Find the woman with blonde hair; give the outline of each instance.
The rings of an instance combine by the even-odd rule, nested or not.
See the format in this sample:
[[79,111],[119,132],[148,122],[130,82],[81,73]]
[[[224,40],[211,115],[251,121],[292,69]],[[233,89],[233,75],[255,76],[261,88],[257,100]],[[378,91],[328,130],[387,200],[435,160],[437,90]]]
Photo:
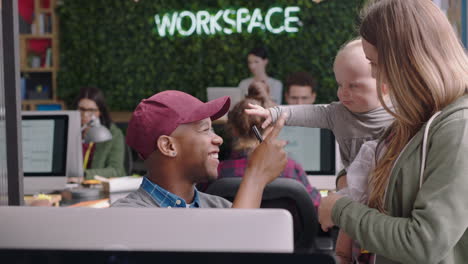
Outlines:
[[376,167],[370,176],[368,206],[333,193],[322,200],[318,215],[323,229],[336,225],[359,242],[362,248],[376,254],[376,263],[468,263],[468,204],[465,197],[468,192],[468,164],[465,160],[468,153],[468,58],[460,42],[444,14],[430,0],[380,0],[368,6],[359,31],[363,39],[363,49],[372,66],[373,73],[379,84],[386,83],[394,110],[389,109],[379,92],[380,102],[396,119],[379,146],[386,149],[379,153]]

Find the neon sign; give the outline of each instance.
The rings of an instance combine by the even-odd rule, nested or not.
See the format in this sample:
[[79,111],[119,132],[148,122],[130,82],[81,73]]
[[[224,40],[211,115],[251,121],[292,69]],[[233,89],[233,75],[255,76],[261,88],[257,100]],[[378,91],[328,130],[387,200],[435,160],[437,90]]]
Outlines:
[[252,11],[246,8],[220,10],[215,13],[211,13],[205,10],[200,10],[195,13],[187,10],[179,12],[167,13],[162,15],[156,14],[154,18],[157,34],[162,37],[178,35],[183,36],[189,36],[193,34],[202,35],[229,34],[238,33],[252,33],[255,29],[275,34],[299,32],[300,21],[297,14],[301,9],[296,6],[284,7],[286,8],[276,7],[270,8],[264,12],[259,8],[252,9]]

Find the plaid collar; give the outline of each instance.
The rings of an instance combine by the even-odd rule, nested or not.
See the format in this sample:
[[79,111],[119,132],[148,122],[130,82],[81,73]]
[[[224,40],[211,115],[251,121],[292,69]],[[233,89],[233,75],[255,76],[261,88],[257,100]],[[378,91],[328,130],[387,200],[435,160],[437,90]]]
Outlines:
[[250,149],[245,149],[243,150],[232,150],[229,157],[231,159],[236,159],[247,158],[249,153],[252,150]]
[[141,186],[156,202],[161,208],[170,208],[174,207],[187,208],[187,207],[192,208],[200,208],[200,203],[198,191],[195,187],[194,194],[194,199],[192,203],[187,205],[185,200],[174,194],[168,191],[156,184],[150,181],[147,177],[143,177],[143,180]]

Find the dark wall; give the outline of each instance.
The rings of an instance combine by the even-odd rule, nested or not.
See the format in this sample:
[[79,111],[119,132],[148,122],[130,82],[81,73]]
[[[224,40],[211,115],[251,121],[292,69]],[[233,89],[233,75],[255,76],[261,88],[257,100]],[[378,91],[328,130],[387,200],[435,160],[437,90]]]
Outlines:
[[[336,99],[336,84],[333,76],[332,65],[336,52],[344,42],[355,36],[358,12],[365,0],[325,0],[317,4],[311,0],[287,0],[269,1],[211,0],[188,1],[184,0],[104,0],[98,1],[80,0],[64,0],[58,10],[60,21],[60,71],[58,75],[58,91],[59,97],[71,103],[81,85],[94,85],[104,90],[111,110],[132,111],[140,100],[162,90],[173,89],[185,91],[203,100],[206,100],[206,86],[237,86],[240,80],[250,75],[246,65],[246,53],[254,46],[264,45],[268,48],[270,55],[269,75],[284,82],[287,75],[295,71],[307,71],[317,78],[319,86],[318,102],[325,103]],[[255,7],[265,11],[274,6],[280,7],[297,6],[301,9],[299,15],[302,25],[298,33],[288,34],[273,34],[255,30],[250,34],[242,33],[207,35],[160,37],[156,32],[154,15],[171,12],[207,10],[213,13],[223,9],[244,7],[252,11]],[[282,22],[275,18],[272,24]]]

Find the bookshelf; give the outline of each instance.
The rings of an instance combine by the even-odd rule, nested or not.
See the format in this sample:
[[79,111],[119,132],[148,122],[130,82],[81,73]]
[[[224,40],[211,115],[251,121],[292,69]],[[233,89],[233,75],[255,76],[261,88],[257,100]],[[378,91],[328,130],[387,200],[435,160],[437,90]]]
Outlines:
[[63,103],[58,100],[56,92],[57,88],[57,74],[59,67],[58,19],[55,11],[57,0],[19,0],[19,9],[20,13],[19,17],[20,33],[19,41],[20,47],[21,96],[23,110],[37,110],[38,105],[57,104],[63,106]]

